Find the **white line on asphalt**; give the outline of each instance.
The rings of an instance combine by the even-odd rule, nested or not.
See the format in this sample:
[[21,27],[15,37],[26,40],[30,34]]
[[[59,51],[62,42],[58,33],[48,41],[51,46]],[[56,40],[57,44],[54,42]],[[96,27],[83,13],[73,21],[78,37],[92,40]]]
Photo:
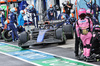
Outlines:
[[91,65],[96,66],[100,66],[95,64],[94,64],[82,61],[76,60],[77,59],[72,59],[67,57],[59,56],[54,54],[48,53],[41,51],[33,49],[30,50],[32,50],[40,52],[51,55],[59,57],[66,59],[67,59],[79,62]]
[[36,64],[36,63],[25,60],[12,55],[2,52],[0,52],[2,54],[12,57],[17,59],[28,63],[34,65],[41,66],[43,65]]
[[[33,49],[29,49],[32,50],[40,52],[51,55],[59,57],[66,59],[67,59],[79,62],[91,65],[96,66],[100,66],[95,64],[94,64],[82,61],[76,60],[77,59],[72,59],[67,57],[59,56],[54,54],[41,51]],[[17,57],[4,53],[4,54],[17,58]],[[13,44],[8,43],[5,44],[7,44],[11,45]],[[6,42],[0,42],[0,43],[4,43]],[[24,61],[27,61],[25,60],[21,59]],[[12,45],[14,46],[16,46],[16,45]],[[36,64],[36,63],[32,63],[35,64]],[[19,57],[18,59],[20,59]],[[29,62],[29,61],[28,60],[28,62]],[[30,63],[31,63],[31,62],[30,61]],[[37,65],[38,65],[39,64],[37,64]]]

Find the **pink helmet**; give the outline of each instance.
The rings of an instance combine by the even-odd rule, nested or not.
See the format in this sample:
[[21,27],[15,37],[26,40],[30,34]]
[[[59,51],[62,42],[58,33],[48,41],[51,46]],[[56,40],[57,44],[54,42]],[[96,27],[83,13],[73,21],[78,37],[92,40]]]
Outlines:
[[86,9],[84,8],[80,8],[78,12],[79,15],[84,14],[86,14]]
[[88,9],[86,12],[86,13],[93,14],[93,9],[91,12],[91,9]]

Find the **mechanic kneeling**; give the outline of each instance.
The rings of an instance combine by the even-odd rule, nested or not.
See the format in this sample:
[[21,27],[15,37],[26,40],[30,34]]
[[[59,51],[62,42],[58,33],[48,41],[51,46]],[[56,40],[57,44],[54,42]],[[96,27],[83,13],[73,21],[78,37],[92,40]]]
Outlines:
[[61,20],[61,16],[63,16],[63,14],[66,18],[67,20],[69,18],[68,14],[65,13],[65,10],[64,7],[61,14],[59,14],[58,19]]
[[[65,10],[63,9],[61,14],[59,14],[58,19],[59,20],[65,19],[63,20],[67,21],[65,22],[68,23],[67,20],[69,17],[66,13],[65,15]],[[59,26],[63,25],[63,23],[59,23],[59,25],[58,23],[56,27],[61,27]]]
[[64,24],[64,23],[68,24],[67,20],[65,15],[62,15],[61,18],[61,20],[64,20],[64,22],[57,24],[56,27],[58,28]]
[[75,23],[77,20],[72,12],[70,15],[70,18],[67,20],[72,24],[73,28],[74,30],[75,28]]

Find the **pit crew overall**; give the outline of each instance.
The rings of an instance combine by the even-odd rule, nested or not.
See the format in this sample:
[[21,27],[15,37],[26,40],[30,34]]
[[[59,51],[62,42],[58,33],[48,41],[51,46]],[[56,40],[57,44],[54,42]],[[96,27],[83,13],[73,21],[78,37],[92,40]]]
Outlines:
[[20,14],[20,11],[25,9],[28,5],[29,4],[25,1],[21,1],[21,3],[18,3],[18,14]]
[[26,30],[21,26],[24,26],[24,21],[23,16],[20,12],[20,15],[18,17],[18,28],[16,28],[20,30],[20,32],[22,32]]
[[86,11],[86,17],[91,19],[93,23],[93,25],[99,24],[98,20],[93,16],[94,12],[93,14],[93,10],[89,9]]
[[[92,8],[94,13],[94,16],[96,19],[98,19],[98,14],[100,10],[100,7],[96,4],[96,6],[95,6],[95,3],[92,5]],[[88,8],[91,8],[91,4],[86,4]],[[96,8],[98,9],[96,10]],[[96,11],[97,11],[97,12]]]
[[90,18],[92,20],[93,24],[94,25],[100,24],[99,23],[95,17],[93,16],[91,17],[87,16],[87,18]]
[[62,14],[59,14],[58,19],[61,20],[61,16],[64,16],[62,15],[66,16],[66,20],[67,19],[70,17],[66,14],[64,13],[60,13]]
[[82,21],[80,18],[76,24],[76,28],[77,36],[80,37],[81,41],[82,39],[83,45],[83,54],[85,57],[89,57],[90,55],[91,46],[92,46],[90,42],[92,37],[92,33],[91,32],[93,29],[93,25],[92,21],[88,18],[84,18]]
[[4,26],[4,21],[6,20],[5,17],[4,12],[0,13],[2,14],[1,17],[1,21],[3,28]]
[[[37,26],[38,28],[38,18],[37,13],[35,8],[33,9],[28,9],[26,10],[30,13],[32,13],[32,17],[35,28]],[[36,17],[36,25],[35,22],[34,17]]]
[[[14,24],[15,22],[17,25],[16,16],[13,12],[8,15],[8,19],[10,20],[10,23],[9,23],[7,28],[11,28],[9,29],[12,30],[12,38],[13,42],[15,39],[18,40],[18,38],[17,29]],[[16,35],[16,38],[15,37]]]
[[78,20],[74,17],[70,17],[68,20],[68,23],[69,21],[71,25],[72,24],[74,30],[75,28],[75,22]]
[[57,16],[57,11],[53,8],[49,8],[47,12],[48,19],[51,20],[56,20]]

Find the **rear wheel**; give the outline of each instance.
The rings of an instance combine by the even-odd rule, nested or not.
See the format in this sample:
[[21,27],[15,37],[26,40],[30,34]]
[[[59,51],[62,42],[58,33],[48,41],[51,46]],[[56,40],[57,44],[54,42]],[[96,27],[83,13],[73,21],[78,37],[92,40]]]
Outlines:
[[4,40],[10,42],[8,41],[12,41],[12,31],[10,30],[5,30],[2,32],[2,36]]
[[74,34],[73,33],[73,26],[70,24],[66,25],[64,25],[63,28],[65,32],[67,38],[69,39],[73,39]]

